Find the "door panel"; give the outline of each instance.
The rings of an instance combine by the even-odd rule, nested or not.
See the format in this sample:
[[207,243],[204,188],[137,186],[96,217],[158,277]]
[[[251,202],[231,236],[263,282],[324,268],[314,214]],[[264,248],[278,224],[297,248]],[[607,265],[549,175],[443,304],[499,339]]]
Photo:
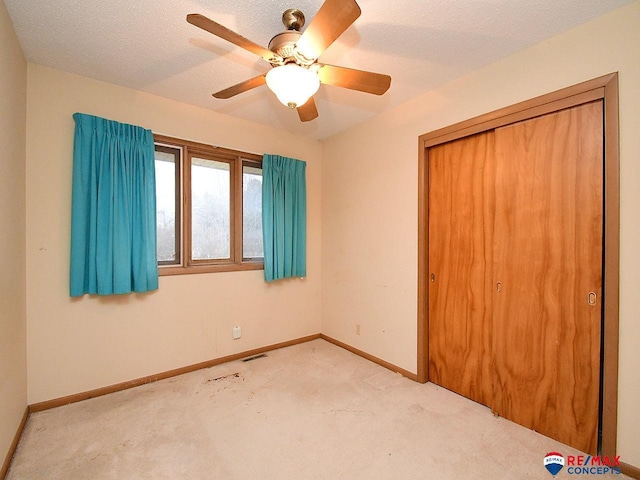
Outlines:
[[[598,101],[504,127],[495,131],[496,159],[493,302],[493,356],[495,364],[495,381],[493,393],[493,409],[499,415],[586,452],[596,454],[597,444],[600,363],[603,199],[603,137],[602,104]],[[595,305],[589,305],[589,292],[595,293]],[[501,292],[495,287],[500,282]]]
[[490,365],[491,339],[492,259],[493,165],[494,133],[487,132],[444,144],[429,149],[429,338],[429,377],[432,382],[486,405],[490,403],[492,392]]

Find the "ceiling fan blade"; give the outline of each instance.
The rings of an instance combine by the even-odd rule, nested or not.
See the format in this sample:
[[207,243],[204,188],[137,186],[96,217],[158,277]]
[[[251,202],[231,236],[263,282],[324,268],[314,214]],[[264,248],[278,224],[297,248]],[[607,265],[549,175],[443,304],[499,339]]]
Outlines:
[[307,122],[312,120],[318,117],[318,113],[314,99],[311,97],[305,104],[297,108],[298,113],[299,117],[302,122]]
[[370,72],[325,64],[317,64],[321,66],[318,71],[318,76],[321,83],[378,95],[382,95],[389,89],[391,82],[391,77],[387,75]]
[[186,18],[189,23],[247,50],[261,57],[269,62],[274,62],[282,59],[273,52],[251,41],[227,28],[200,14],[189,14]]
[[310,60],[315,60],[360,16],[361,11],[355,0],[326,0],[318,12],[297,42],[297,51]]
[[245,92],[249,90],[263,85],[266,83],[265,74],[264,74],[245,81],[223,90],[213,94],[214,97],[220,99],[227,99],[239,94]]

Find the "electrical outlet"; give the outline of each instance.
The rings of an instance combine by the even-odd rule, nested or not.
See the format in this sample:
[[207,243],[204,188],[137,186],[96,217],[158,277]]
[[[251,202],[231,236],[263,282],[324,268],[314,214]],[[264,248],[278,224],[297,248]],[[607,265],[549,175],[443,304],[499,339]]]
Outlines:
[[360,328],[360,324],[356,324],[356,335],[360,335],[361,331]]
[[241,338],[241,327],[239,326],[235,326],[234,325],[232,335],[233,333],[233,339],[237,339]]

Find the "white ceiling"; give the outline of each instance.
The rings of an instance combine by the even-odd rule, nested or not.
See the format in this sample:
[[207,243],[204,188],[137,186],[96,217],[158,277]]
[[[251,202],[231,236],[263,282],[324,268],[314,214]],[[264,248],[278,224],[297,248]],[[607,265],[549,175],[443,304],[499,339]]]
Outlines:
[[200,13],[266,47],[272,36],[284,29],[280,17],[286,8],[299,8],[306,14],[308,26],[323,0],[4,0],[28,61],[155,94],[182,102],[320,139],[333,135],[440,85],[633,1],[629,0],[359,0],[363,15],[320,57],[322,62],[392,75],[390,91],[381,97],[324,85],[315,97],[320,117],[303,125],[296,113],[281,105],[267,87],[263,86],[228,100],[214,99],[212,93],[267,71],[269,66],[265,61],[185,22],[187,13]]

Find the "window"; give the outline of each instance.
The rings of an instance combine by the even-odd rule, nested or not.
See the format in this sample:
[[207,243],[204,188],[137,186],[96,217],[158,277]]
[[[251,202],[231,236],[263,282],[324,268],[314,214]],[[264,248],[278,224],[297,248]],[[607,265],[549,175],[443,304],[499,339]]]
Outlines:
[[263,247],[262,216],[262,171],[260,167],[245,161],[243,164],[243,219],[242,223],[243,227],[243,259],[261,259],[264,255]]
[[157,254],[160,275],[258,269],[263,269],[262,220],[262,161],[261,156],[155,135],[155,148],[157,207],[157,229],[158,243]]
[[179,264],[180,260],[180,195],[179,175],[180,167],[180,149],[166,146],[155,145],[156,195],[157,241],[157,257],[159,265]]
[[231,163],[205,158],[191,157],[191,176],[191,256],[193,261],[223,260],[230,258],[231,252]]

